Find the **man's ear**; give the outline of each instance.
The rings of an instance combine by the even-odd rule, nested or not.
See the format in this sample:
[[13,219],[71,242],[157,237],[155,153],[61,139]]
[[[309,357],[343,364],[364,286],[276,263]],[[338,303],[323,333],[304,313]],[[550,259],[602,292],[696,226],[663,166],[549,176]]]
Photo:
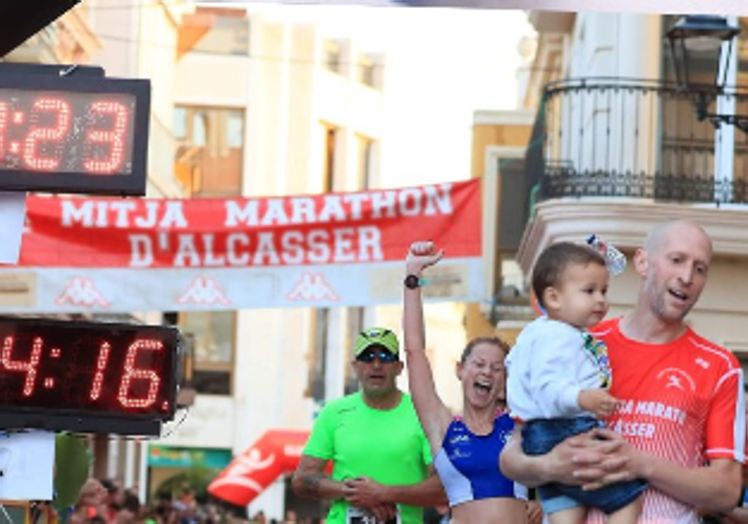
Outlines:
[[560,307],[559,291],[554,287],[550,286],[543,290],[542,294],[543,298],[543,303],[546,311],[554,310],[558,310]]
[[646,251],[640,248],[639,247],[634,254],[633,258],[635,271],[641,276],[645,276],[647,271],[648,265],[648,255]]

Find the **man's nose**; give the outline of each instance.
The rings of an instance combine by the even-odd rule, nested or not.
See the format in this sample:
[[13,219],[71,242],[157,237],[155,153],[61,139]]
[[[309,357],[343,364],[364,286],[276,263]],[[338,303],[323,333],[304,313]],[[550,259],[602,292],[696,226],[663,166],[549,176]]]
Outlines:
[[687,285],[692,283],[695,271],[695,266],[687,264],[682,267],[680,274],[678,276],[683,283]]

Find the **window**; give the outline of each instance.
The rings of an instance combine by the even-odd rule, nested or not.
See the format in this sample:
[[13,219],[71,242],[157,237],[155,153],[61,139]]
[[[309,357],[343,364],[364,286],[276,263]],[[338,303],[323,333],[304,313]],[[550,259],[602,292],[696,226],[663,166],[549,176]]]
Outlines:
[[339,43],[333,40],[326,40],[324,43],[324,67],[332,72],[339,73],[342,67],[341,60],[341,47]]
[[[736,130],[735,135],[735,161],[733,173],[734,178],[743,189],[744,192],[748,186],[748,133],[742,132]],[[739,26],[742,30],[738,36],[735,49],[732,51],[738,53],[737,77],[736,85],[741,86],[748,85],[748,19],[741,17],[739,20]],[[744,115],[748,114],[748,97],[742,97],[735,101],[735,115]],[[739,191],[736,187],[735,192]]]
[[329,192],[334,191],[335,187],[336,150],[337,134],[337,128],[323,124],[324,141],[323,164],[322,168],[323,186],[323,192]]
[[192,383],[198,393],[230,395],[232,390],[235,339],[236,313],[231,311],[190,311],[179,313],[178,322],[179,327],[191,344],[194,357],[192,373]]
[[376,87],[375,82],[375,64],[373,58],[369,55],[363,54],[359,56],[358,69],[358,80],[363,84],[372,87]]
[[320,403],[325,400],[326,390],[326,384],[325,380],[327,365],[327,349],[328,335],[330,312],[329,308],[321,308],[313,311],[314,317],[314,336],[309,365],[309,374],[306,395],[312,397],[316,402]]
[[355,348],[354,346],[357,335],[364,329],[364,315],[365,311],[363,307],[351,307],[347,309],[347,325],[345,353],[345,370],[344,381],[345,395],[359,390],[359,386],[357,378],[353,372],[352,368],[348,363],[353,360]]
[[371,187],[372,177],[372,158],[374,145],[374,141],[367,137],[362,135],[357,135],[357,178],[358,188],[366,189]]
[[244,117],[243,111],[237,109],[179,106],[174,109],[174,121],[173,128],[177,146],[175,157],[175,175],[191,196],[198,197],[223,197],[240,195],[243,169]]

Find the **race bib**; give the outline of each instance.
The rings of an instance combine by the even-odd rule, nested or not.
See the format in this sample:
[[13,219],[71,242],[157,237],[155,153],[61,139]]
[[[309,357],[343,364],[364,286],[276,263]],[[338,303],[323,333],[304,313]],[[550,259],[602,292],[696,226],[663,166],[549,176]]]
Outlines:
[[399,511],[397,511],[395,518],[385,521],[381,521],[379,520],[369,512],[360,508],[352,506],[348,508],[346,515],[346,524],[401,524],[401,521]]

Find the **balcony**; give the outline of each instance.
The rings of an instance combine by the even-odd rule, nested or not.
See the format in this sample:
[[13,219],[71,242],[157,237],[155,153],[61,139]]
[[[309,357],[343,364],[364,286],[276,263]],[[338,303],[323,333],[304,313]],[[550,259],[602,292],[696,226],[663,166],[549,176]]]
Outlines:
[[[649,201],[675,203],[748,204],[748,135],[734,128],[723,127],[728,133],[715,133],[715,128],[709,121],[698,121],[693,111],[691,95],[677,91],[674,85],[651,81],[614,78],[587,78],[555,82],[545,86],[526,158],[529,208],[537,201],[566,197],[599,197],[645,199]],[[748,114],[748,89],[730,89],[729,97],[734,104],[736,114]],[[719,141],[734,140],[733,161],[718,158]],[[731,169],[715,174],[715,165],[731,165]],[[711,95],[709,111],[715,112],[716,96]]]
[[[545,85],[525,158],[524,195],[525,222],[516,225],[522,230],[522,239],[515,258],[525,275],[529,274],[536,257],[547,245],[560,241],[578,242],[595,232],[631,255],[654,224],[677,218],[693,220],[705,227],[713,238],[715,257],[725,261],[748,259],[748,243],[745,226],[748,211],[748,134],[727,125],[719,134],[709,121],[697,121],[689,95],[678,91],[674,85],[651,81],[610,78],[588,78],[561,81]],[[735,114],[748,115],[748,88],[731,88],[730,95]],[[627,285],[630,292],[638,287],[631,273]],[[716,100],[712,95],[709,112],[714,114]],[[624,302],[633,300],[633,296],[626,296]],[[720,171],[714,166],[726,166]]]

